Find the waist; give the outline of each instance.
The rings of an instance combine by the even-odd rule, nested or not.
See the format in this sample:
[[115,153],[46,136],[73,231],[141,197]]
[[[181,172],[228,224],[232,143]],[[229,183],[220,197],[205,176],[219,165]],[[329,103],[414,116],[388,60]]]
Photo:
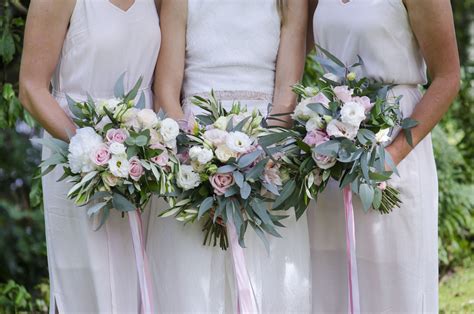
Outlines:
[[[60,91],[53,89],[51,93],[58,100],[62,99],[66,100],[68,96],[76,101],[87,101],[88,97],[88,93],[79,93],[63,91]],[[93,100],[105,100],[117,98],[111,93],[89,93]],[[146,87],[138,89],[137,98],[144,92],[146,96],[152,92],[151,85]]]
[[[271,103],[273,99],[273,95],[269,93],[256,91],[237,90],[235,91],[224,91],[213,91],[214,95],[218,101],[260,101],[268,103]],[[201,93],[184,94],[182,100],[183,105],[188,105],[192,104],[191,99],[195,96],[206,98],[211,98],[211,92],[199,92]]]

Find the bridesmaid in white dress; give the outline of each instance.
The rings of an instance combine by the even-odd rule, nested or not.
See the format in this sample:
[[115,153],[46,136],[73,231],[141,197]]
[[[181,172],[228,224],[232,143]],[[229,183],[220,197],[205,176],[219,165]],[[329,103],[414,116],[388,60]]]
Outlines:
[[[304,62],[307,4],[306,0],[277,1],[268,0],[168,0],[163,2],[160,15],[163,38],[162,48],[158,62],[156,92],[160,104],[169,116],[179,119],[184,117],[179,100],[183,99],[184,111],[196,112],[197,108],[190,103],[190,97],[196,94],[207,95],[213,88],[226,107],[230,106],[233,100],[239,100],[250,107],[266,111],[267,104],[273,101],[275,112],[291,112],[296,101],[290,86],[301,79]],[[235,285],[231,255],[217,247],[204,247],[200,222],[185,226],[171,218],[165,219],[156,217],[155,221],[151,217],[147,248],[155,275],[157,297],[161,313],[232,313],[237,309]],[[286,221],[287,228],[282,231],[283,239],[270,238],[270,255],[266,253],[264,245],[252,230],[248,230],[244,252],[252,286],[255,294],[258,313],[310,313],[310,299],[309,248],[306,217],[302,218],[298,225],[293,217]],[[282,20],[279,15],[277,3],[281,5]]]
[[[438,255],[437,216],[438,194],[436,168],[429,133],[446,112],[458,91],[459,83],[459,65],[450,2],[446,0],[319,0],[314,17],[314,41],[348,64],[352,64],[360,54],[366,64],[359,75],[399,85],[393,90],[392,96],[403,95],[401,106],[403,114],[419,121],[419,126],[413,129],[414,149],[408,145],[403,134],[398,134],[387,148],[397,165],[401,177],[394,177],[390,183],[400,189],[403,205],[391,214],[383,216],[374,211],[364,214],[358,198],[354,200],[361,311],[367,313],[438,313]],[[308,217],[310,233],[313,279],[313,311],[319,313],[341,313],[347,311],[347,281],[343,202],[342,195],[336,184],[332,184],[319,198],[315,209],[310,210]],[[418,85],[427,83],[425,60],[432,79],[431,86],[423,97]]]
[[[85,100],[88,92],[93,98],[113,99],[114,84],[122,73],[126,72],[125,81],[126,89],[131,89],[141,75],[145,78],[142,88],[147,98],[147,107],[153,107],[151,88],[153,73],[159,50],[161,39],[157,9],[154,0],[32,0],[27,23],[20,81],[20,96],[23,104],[41,124],[49,134],[44,135],[68,140],[67,131],[74,133],[75,127],[67,114],[66,93],[77,100]],[[117,212],[113,212],[105,225],[96,233],[97,220],[91,221],[88,217],[85,209],[77,207],[65,197],[71,185],[56,182],[62,174],[62,169],[57,169],[43,179],[46,233],[51,292],[50,313],[139,313],[139,290],[132,242],[128,221]],[[44,149],[43,156],[47,158],[49,151]],[[53,89],[50,93],[50,80]]]

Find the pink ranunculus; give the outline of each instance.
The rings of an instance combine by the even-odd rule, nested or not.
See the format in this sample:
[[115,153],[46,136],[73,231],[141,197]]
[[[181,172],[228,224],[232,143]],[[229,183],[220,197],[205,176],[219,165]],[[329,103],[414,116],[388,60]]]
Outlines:
[[91,156],[90,156],[92,161],[98,166],[102,166],[107,164],[111,157],[110,151],[106,145],[100,145],[96,150],[92,152]]
[[169,160],[169,156],[166,151],[164,151],[159,155],[152,158],[151,157],[151,161],[162,167],[164,167],[168,165]]
[[316,146],[325,142],[329,140],[329,136],[323,131],[319,130],[314,130],[312,131],[307,133],[306,137],[303,139],[303,143],[304,142],[310,146]]
[[345,103],[348,102],[350,102],[352,100],[353,90],[351,90],[347,87],[349,86],[338,86],[333,89],[333,90],[335,94],[338,99]]
[[232,173],[217,173],[209,178],[209,180],[211,184],[214,189],[214,193],[217,195],[224,195],[227,190],[235,183]]
[[[275,162],[274,160],[270,159],[265,166],[265,167],[263,175],[263,180],[268,183],[278,186],[282,186],[282,180],[281,178],[279,168],[280,170],[280,164]],[[273,157],[277,160],[281,158],[280,156],[275,156]]]
[[367,97],[367,96],[364,96],[360,97],[354,97],[353,100],[354,102],[358,103],[364,107],[366,112],[366,113],[370,111],[373,108],[374,104],[375,103],[371,103],[370,98]]
[[110,142],[124,143],[128,137],[127,132],[121,129],[111,129],[107,131],[106,136],[107,140]]
[[330,108],[329,107],[330,100],[321,92],[318,93],[318,94],[312,97],[304,99],[302,102],[303,103],[307,105],[307,104],[316,103],[320,103],[326,107],[326,108]]
[[140,162],[140,160],[136,157],[132,157],[129,161],[130,165],[129,166],[129,174],[131,178],[135,181],[137,181],[141,178],[144,173],[144,169]]

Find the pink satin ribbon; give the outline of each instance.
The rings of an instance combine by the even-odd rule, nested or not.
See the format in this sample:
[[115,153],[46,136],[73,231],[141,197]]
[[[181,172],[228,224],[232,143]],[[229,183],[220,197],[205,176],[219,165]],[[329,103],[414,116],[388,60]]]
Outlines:
[[348,273],[348,294],[349,304],[348,313],[353,314],[360,313],[360,306],[358,273],[357,269],[356,248],[354,213],[352,199],[351,187],[346,187],[343,191],[345,212],[346,250]]
[[145,251],[145,247],[141,214],[142,213],[138,210],[132,212],[128,212],[130,226],[134,249],[140,289],[141,303],[141,313],[155,313],[153,299],[152,281],[147,256]]
[[233,260],[234,270],[237,288],[237,313],[258,313],[255,297],[246,265],[244,252],[238,241],[238,235],[235,227],[232,221],[229,220],[227,224],[227,229],[230,242],[231,253]]

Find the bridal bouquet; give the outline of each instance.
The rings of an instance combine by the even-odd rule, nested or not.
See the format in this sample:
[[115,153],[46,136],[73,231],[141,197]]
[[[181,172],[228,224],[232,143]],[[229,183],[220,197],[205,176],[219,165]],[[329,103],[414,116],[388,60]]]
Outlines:
[[204,244],[215,245],[219,244],[222,249],[226,249],[229,245],[227,231],[228,227],[236,228],[240,245],[244,248],[244,235],[249,225],[267,245],[265,233],[280,237],[275,227],[283,227],[279,221],[285,217],[270,212],[270,202],[282,203],[280,191],[287,178],[279,162],[282,156],[273,148],[264,150],[258,143],[258,139],[269,131],[262,127],[263,115],[257,111],[250,112],[239,103],[234,103],[229,112],[215,98],[213,93],[210,99],[194,97],[193,104],[201,108],[205,113],[188,119],[184,134],[178,138],[179,155],[181,163],[175,176],[175,193],[168,198],[171,208],[162,213],[162,217],[175,216],[180,221],[187,223],[204,218]]
[[388,213],[400,205],[399,192],[387,183],[393,173],[397,171],[391,157],[385,150],[385,145],[390,141],[393,131],[399,129],[404,131],[410,144],[412,142],[410,129],[416,126],[417,122],[409,118],[403,118],[399,104],[401,98],[387,97],[391,86],[372,82],[365,78],[358,79],[353,69],[363,64],[361,60],[348,68],[339,60],[324,49],[320,48],[327,58],[322,60],[324,67],[332,71],[319,76],[314,86],[308,87],[301,85],[294,86],[294,91],[301,99],[293,114],[295,126],[288,134],[296,139],[295,143],[301,151],[301,156],[291,162],[300,168],[296,175],[306,190],[308,198],[315,198],[325,187],[330,178],[336,179],[342,189],[348,187],[361,198],[364,210],[368,211],[371,207],[383,213]]
[[171,191],[170,176],[177,163],[175,155],[176,147],[176,139],[179,133],[179,126],[175,120],[159,118],[151,109],[144,109],[145,99],[143,93],[137,103],[134,102],[141,83],[141,79],[127,95],[123,91],[123,78],[117,82],[115,90],[115,99],[95,101],[90,97],[87,102],[77,102],[68,97],[69,109],[78,128],[75,135],[71,137],[69,144],[57,139],[44,139],[39,142],[47,146],[53,151],[50,158],[44,161],[41,165],[45,169],[43,176],[58,166],[63,165],[64,173],[61,179],[74,183],[67,196],[80,206],[92,204],[86,213],[91,216],[102,212],[101,227],[107,218],[112,208],[124,212],[128,212],[143,209],[153,193],[163,194]]

